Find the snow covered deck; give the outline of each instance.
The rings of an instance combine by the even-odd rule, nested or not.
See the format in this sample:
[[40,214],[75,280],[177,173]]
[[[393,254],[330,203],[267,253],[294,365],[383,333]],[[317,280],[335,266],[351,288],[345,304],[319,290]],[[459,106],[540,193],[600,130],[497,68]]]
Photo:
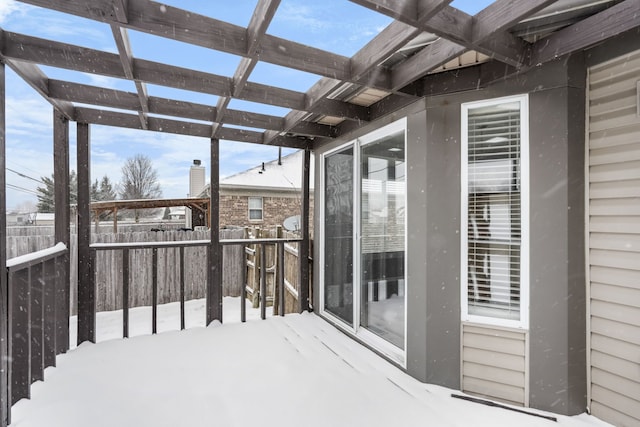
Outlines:
[[[180,426],[369,426],[458,426],[462,427],[477,426],[541,426],[590,427],[608,425],[588,416],[568,417],[558,416],[558,422],[451,398],[452,390],[420,383],[358,344],[317,316],[310,314],[270,317],[264,321],[258,320],[259,310],[248,310],[250,321],[239,324],[238,299],[225,298],[225,325],[215,324],[208,328],[192,326],[204,321],[204,302],[189,301],[188,329],[125,339],[115,339],[121,331],[121,313],[99,313],[98,318],[98,340],[108,340],[93,344],[84,344],[58,357],[57,368],[48,368],[45,373],[46,381],[33,384],[31,400],[23,399],[14,406],[12,425],[21,427]],[[150,314],[147,308],[131,310],[132,335],[150,332]],[[166,305],[159,310],[159,332],[179,326],[176,305]]]

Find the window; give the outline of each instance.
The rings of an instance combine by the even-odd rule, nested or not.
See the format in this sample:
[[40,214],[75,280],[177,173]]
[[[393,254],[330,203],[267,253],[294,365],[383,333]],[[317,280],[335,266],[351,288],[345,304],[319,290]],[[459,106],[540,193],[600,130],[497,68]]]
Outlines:
[[464,104],[462,108],[462,238],[462,320],[516,327],[527,327],[528,317],[528,130],[527,96],[520,96],[484,102]]
[[256,221],[263,220],[263,197],[249,197],[248,200],[249,216],[249,220]]

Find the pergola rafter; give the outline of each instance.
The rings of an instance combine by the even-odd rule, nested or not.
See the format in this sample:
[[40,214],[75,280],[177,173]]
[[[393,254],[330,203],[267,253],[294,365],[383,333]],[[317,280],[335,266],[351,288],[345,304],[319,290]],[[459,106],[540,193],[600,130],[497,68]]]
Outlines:
[[626,0],[559,31],[542,40],[538,41],[532,48],[532,55],[529,65],[533,66],[544,63],[595,44],[626,31],[640,26],[640,1]]
[[[111,27],[112,31],[123,67],[124,72],[127,79],[134,80],[141,109],[139,113],[142,128],[146,130],[148,127],[148,116],[149,112],[148,101],[148,95],[145,83],[134,79],[133,60],[133,56],[126,28],[120,27],[112,23]],[[124,7],[116,7],[116,11],[122,11]],[[126,15],[122,17],[126,22]],[[120,12],[120,15],[124,15],[124,12]]]
[[[240,97],[250,75],[258,62],[257,56],[260,43],[280,3],[280,0],[259,0],[247,29],[248,42],[247,43],[247,56],[242,58],[233,77],[233,88],[232,93],[234,97]],[[221,126],[220,121],[226,112],[231,97],[225,96],[219,98],[217,105],[218,121],[212,125],[212,137],[216,137]]]
[[[532,43],[511,33],[510,29],[558,0],[535,0],[524,2],[498,0],[474,16],[450,6],[451,0],[415,0],[400,2],[388,0],[350,0],[356,4],[394,18],[393,22],[350,58],[271,35],[267,31],[280,4],[280,0],[259,0],[247,28],[148,0],[20,0],[26,3],[105,23],[110,27],[118,50],[116,54],[10,32],[2,31],[4,61],[69,120],[214,138],[293,147],[311,147],[417,100],[430,81],[439,79],[435,73],[469,51],[475,51],[505,65],[504,76],[525,71],[533,66],[570,53],[637,26],[638,3],[632,0],[604,2],[597,13],[572,20],[569,26]],[[129,29],[239,56],[241,61],[232,77],[136,58],[133,54],[128,38]],[[251,73],[260,61],[320,75],[319,81],[305,92],[252,82]],[[134,93],[48,79],[38,64],[132,81],[137,89]],[[219,96],[216,106],[149,96],[146,83]],[[229,102],[234,99],[286,108],[292,110],[283,117],[229,109]],[[95,105],[95,109],[75,106],[76,103]],[[135,113],[107,111],[110,107]],[[424,41],[424,33],[433,34],[432,39]],[[225,125],[247,127],[252,129],[236,129]]]

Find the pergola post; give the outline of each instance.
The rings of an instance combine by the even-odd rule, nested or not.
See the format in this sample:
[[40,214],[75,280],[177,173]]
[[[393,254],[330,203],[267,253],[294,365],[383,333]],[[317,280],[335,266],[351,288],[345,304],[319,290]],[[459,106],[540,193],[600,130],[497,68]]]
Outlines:
[[310,244],[309,233],[310,190],[310,148],[304,149],[304,159],[302,175],[302,201],[301,224],[302,239],[299,249],[299,312],[301,312],[309,310],[309,248]]
[[95,314],[96,300],[94,267],[91,261],[90,245],[91,225],[90,196],[90,131],[89,124],[83,123],[77,123],[77,183],[77,222],[78,226],[77,235],[78,257],[78,328],[77,341],[78,345],[85,341],[95,342],[96,338],[95,329]]
[[[8,393],[8,299],[6,259],[7,257],[7,247],[5,238],[0,238],[0,245],[0,359],[0,427],[6,427],[10,421],[10,405]],[[5,103],[5,64],[0,61],[0,230],[3,230],[3,235],[6,235],[6,203],[6,153],[5,116],[6,112]]]
[[[54,139],[53,143],[54,171],[55,241],[64,243],[70,250],[70,208],[69,129],[69,123],[67,118],[54,108],[53,117],[53,133]],[[58,354],[66,352],[69,348],[70,287],[70,256],[68,250],[66,255],[64,256],[61,269],[56,273],[61,275],[62,288],[57,290],[60,294],[57,300],[63,303],[56,327],[56,350]]]
[[209,247],[207,284],[206,313],[206,324],[208,325],[215,320],[223,321],[222,302],[222,252],[220,243],[219,224],[219,139],[211,138],[211,144],[210,191],[210,209],[211,213],[210,230],[210,236],[211,242]]

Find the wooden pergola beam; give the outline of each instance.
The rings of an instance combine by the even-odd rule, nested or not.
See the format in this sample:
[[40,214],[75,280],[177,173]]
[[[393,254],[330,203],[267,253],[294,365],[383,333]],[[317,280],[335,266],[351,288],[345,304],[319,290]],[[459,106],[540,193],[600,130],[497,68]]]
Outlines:
[[[417,35],[421,31],[395,20],[354,55],[351,60],[351,72],[355,79],[366,85],[366,79],[371,77],[372,73],[383,73],[387,79],[391,77],[390,71],[380,66],[381,62]],[[313,111],[317,112],[335,109],[336,113],[328,114],[338,117],[344,116],[337,107],[321,108],[330,104],[340,102],[326,98],[345,82],[334,79],[322,78],[306,92],[306,106],[305,111]],[[301,111],[293,111],[285,117],[285,131],[293,129],[309,115]],[[429,13],[431,16],[452,0],[443,0],[435,3]],[[274,132],[266,132],[267,141],[273,141],[278,135]],[[368,113],[366,118],[362,118],[358,123],[369,120]]]
[[640,26],[640,2],[636,0],[626,0],[592,16],[563,29],[541,40],[534,44],[529,65],[535,66],[565,55],[588,47],[627,31]]
[[90,206],[90,210],[102,212],[107,211],[112,211],[116,209],[141,209],[167,207],[179,207],[184,206],[188,207],[205,206],[209,205],[210,200],[207,196],[206,198],[189,198],[167,199],[148,199],[118,200],[91,202]]
[[[145,83],[135,80],[133,66],[133,56],[131,47],[126,29],[113,24],[111,26],[114,39],[116,44],[126,77],[130,80],[134,80],[139,101],[141,108],[139,112],[139,117],[143,128],[147,129],[147,117],[149,112],[148,103],[148,95]],[[121,11],[119,19],[123,19],[126,23],[126,14]],[[122,10],[125,6],[120,4],[120,7],[115,6],[115,10]],[[119,0],[115,3],[121,2],[124,0]]]
[[[207,48],[245,57],[250,57],[249,51],[248,30],[242,27],[167,5],[157,3],[147,0],[131,0],[127,1],[127,23],[117,21],[111,0],[86,0],[82,1],[56,0],[19,0],[25,3],[39,6],[110,24],[115,23],[127,28]],[[270,35],[264,35],[258,43],[261,61],[327,77],[347,81],[354,81],[350,71],[350,58],[340,55]],[[387,89],[385,79],[369,82],[374,86],[383,90]]]
[[18,75],[38,93],[44,98],[58,111],[68,120],[74,120],[74,115],[73,105],[69,102],[62,100],[53,99],[49,98],[48,78],[40,69],[37,65],[14,60],[5,59],[6,64]]
[[[529,54],[529,48],[525,41],[517,41],[510,35],[505,35],[507,29],[515,23],[527,17],[556,0],[534,0],[518,3],[517,7],[511,7],[511,0],[497,0],[465,24],[469,32],[467,39],[456,42],[441,38],[432,43],[394,69],[392,87],[395,91],[409,84],[451,60],[471,49],[478,50],[506,63],[520,67],[524,65]],[[516,61],[508,61],[497,51],[503,47],[512,47],[516,45],[512,58]],[[483,25],[476,27],[480,21],[486,21],[491,23],[490,27]]]
[[[142,129],[138,116],[134,115],[106,110],[76,107],[74,111],[75,120],[81,123],[87,123],[141,130],[145,130],[176,134],[209,138],[212,131],[212,125],[153,117],[148,117],[148,129]],[[264,144],[264,133],[242,129],[222,127],[219,131],[221,138],[226,140],[259,144]],[[282,135],[278,139],[278,144],[286,147],[299,149],[306,148],[309,144],[309,139]]]
[[[48,97],[54,100],[67,101],[125,110],[140,111],[139,99],[135,93],[57,80],[48,80]],[[148,100],[148,113],[204,121],[215,122],[221,118],[215,108],[202,104],[150,96]],[[280,132],[284,132],[283,118],[259,113],[255,113],[231,109],[227,109],[223,119],[225,123],[259,129],[268,129]],[[303,121],[289,131],[292,133],[306,136],[331,138],[335,136],[335,128],[325,125]]]
[[[258,61],[256,55],[261,40],[264,36],[269,25],[280,3],[280,0],[259,0],[253,14],[247,30],[248,40],[247,57],[242,58],[233,77],[233,97],[239,97],[250,76]],[[218,99],[217,108],[218,114],[217,123],[212,126],[212,138],[216,138],[220,124],[226,112],[231,97],[222,97]]]
[[[3,56],[12,59],[123,79],[127,79],[121,63],[119,55],[96,50],[4,31],[4,43]],[[233,83],[231,78],[151,61],[133,58],[134,80],[164,86],[221,96],[231,96]],[[307,108],[306,97],[304,93],[251,82],[246,82],[239,99],[303,111]],[[366,120],[367,112],[366,108],[340,101],[335,101],[323,107],[319,106],[315,113],[322,114],[340,114],[347,119],[359,121]]]
[[[452,7],[443,7],[432,17],[425,18],[423,10],[425,6],[416,0],[409,2],[394,2],[390,0],[350,0],[356,3],[368,8],[385,14],[423,31],[429,32],[444,38],[449,41],[437,50],[441,51],[452,49],[456,45],[464,47],[468,50],[475,50],[513,66],[520,66],[524,63],[527,53],[527,43],[509,34],[506,30],[515,23],[558,0],[535,0],[517,3],[510,0],[498,0],[488,6],[474,17]],[[393,84],[391,89],[397,89],[397,85]],[[460,53],[464,53],[464,48]]]

